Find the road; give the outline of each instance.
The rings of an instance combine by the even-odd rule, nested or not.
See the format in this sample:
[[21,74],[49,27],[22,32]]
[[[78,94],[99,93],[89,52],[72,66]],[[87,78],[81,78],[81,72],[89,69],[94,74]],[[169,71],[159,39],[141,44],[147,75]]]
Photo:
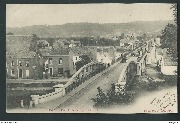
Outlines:
[[106,73],[100,77],[98,78],[90,84],[80,91],[78,92],[80,93],[76,94],[68,100],[62,104],[59,108],[66,109],[66,110],[69,109],[83,110],[92,109],[94,104],[94,103],[91,99],[91,98],[95,98],[97,93],[98,93],[97,88],[97,87],[101,87],[105,92],[109,90],[111,88],[111,84],[113,83],[117,83],[118,79],[119,79],[120,73],[125,64],[126,63],[119,63],[117,66],[110,71]]

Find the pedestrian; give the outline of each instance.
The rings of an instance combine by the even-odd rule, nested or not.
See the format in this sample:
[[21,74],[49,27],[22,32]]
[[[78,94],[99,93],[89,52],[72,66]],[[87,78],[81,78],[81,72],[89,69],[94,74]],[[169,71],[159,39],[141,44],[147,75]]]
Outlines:
[[24,108],[24,102],[25,101],[21,100],[21,107]]

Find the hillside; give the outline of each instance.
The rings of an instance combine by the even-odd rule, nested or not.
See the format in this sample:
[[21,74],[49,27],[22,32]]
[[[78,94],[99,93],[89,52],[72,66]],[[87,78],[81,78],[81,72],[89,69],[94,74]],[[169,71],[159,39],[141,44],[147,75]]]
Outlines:
[[167,23],[172,23],[172,21],[136,21],[138,22],[122,23],[109,23],[105,24],[93,23],[69,23],[61,25],[39,25],[29,26],[18,28],[8,28],[7,27],[6,32],[11,32],[16,35],[25,35],[36,34],[41,37],[60,37],[79,36],[100,36],[115,35],[119,35],[122,33],[130,33],[132,32],[137,34],[141,34],[145,33],[154,34],[160,33],[163,28],[164,30],[165,25],[167,25]]

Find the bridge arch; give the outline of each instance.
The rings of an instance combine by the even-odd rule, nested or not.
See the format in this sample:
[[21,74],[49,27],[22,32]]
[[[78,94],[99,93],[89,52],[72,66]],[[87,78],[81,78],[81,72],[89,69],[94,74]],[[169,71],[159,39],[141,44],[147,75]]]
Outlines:
[[140,57],[131,57],[131,59],[126,63],[125,64],[122,70],[121,71],[120,76],[118,82],[114,85],[116,85],[116,91],[120,91],[126,87],[130,86],[132,84],[132,80],[133,80],[135,76],[142,76],[142,74],[145,70],[145,68],[147,64],[147,55],[145,51],[145,54]]
[[117,83],[115,84],[116,86],[116,91],[118,91],[122,89],[120,88],[124,89],[124,87],[130,84],[134,77],[135,75],[136,77],[137,71],[137,57],[131,57],[131,59],[126,63],[125,64],[122,70],[121,71],[120,76]]

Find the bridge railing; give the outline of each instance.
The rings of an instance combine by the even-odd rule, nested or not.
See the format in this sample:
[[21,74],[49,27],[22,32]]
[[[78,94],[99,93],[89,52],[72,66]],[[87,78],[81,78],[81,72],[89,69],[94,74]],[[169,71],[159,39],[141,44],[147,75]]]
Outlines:
[[34,103],[36,104],[45,102],[50,101],[54,99],[59,98],[63,96],[77,87],[83,83],[90,78],[94,76],[98,73],[106,69],[106,65],[102,63],[94,62],[90,62],[92,63],[89,63],[80,68],[69,80],[65,85],[61,84],[60,84],[53,86],[55,90],[54,92],[49,93],[45,95],[40,96],[38,95],[31,95],[33,101],[35,101]]

